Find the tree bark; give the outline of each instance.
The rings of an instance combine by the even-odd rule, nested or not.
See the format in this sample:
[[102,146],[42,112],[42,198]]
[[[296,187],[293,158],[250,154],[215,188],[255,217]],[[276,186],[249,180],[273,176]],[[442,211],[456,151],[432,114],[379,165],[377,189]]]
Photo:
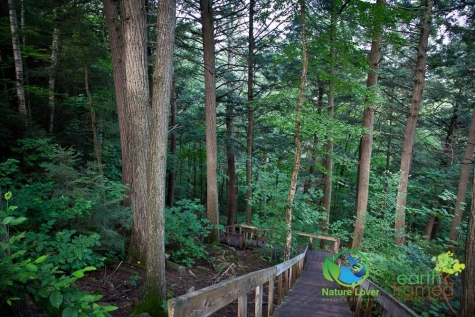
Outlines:
[[[371,163],[374,117],[375,99],[373,95],[370,100],[365,101],[371,103],[364,110],[363,126],[366,131],[362,134],[360,145],[360,158],[358,171],[356,211],[356,219],[352,245],[352,249],[360,249],[364,233],[367,210]],[[374,22],[374,31],[369,60],[371,69],[368,73],[367,82],[367,88],[371,91],[368,93],[375,93],[373,88],[377,86],[378,82],[378,75],[380,56],[380,51],[382,36],[382,21],[377,18]],[[387,0],[377,0],[375,5],[385,7]]]
[[[330,218],[331,205],[332,185],[333,161],[332,157],[333,149],[333,145],[332,136],[329,134],[326,146],[327,153],[324,164],[325,170],[322,206],[326,214],[324,219],[321,220],[321,228],[323,233],[326,233]],[[330,77],[328,99],[328,117],[333,119],[334,105],[335,78],[336,76],[336,48],[335,44],[336,38],[336,20],[337,18],[335,8],[332,8],[331,18],[330,51]],[[324,239],[320,242],[324,245]]]
[[22,119],[24,124],[27,125],[27,119],[26,106],[24,86],[24,80],[23,65],[18,30],[18,26],[16,9],[14,0],[8,0],[11,35],[14,56],[14,60],[16,77],[16,84],[18,107],[18,111]]
[[250,0],[249,19],[248,58],[248,68],[247,91],[248,103],[247,110],[248,122],[246,142],[246,215],[246,223],[250,226],[252,218],[252,207],[250,203],[252,196],[252,189],[251,185],[252,181],[252,162],[253,142],[254,120],[254,109],[253,105],[254,93],[254,48],[255,44],[254,33],[254,24],[255,0]]
[[[235,161],[235,152],[233,142],[233,118],[234,112],[233,105],[228,101],[226,108],[226,142],[227,164],[228,175],[227,198],[227,225],[234,225],[236,221],[237,213],[236,197],[237,181]],[[228,34],[228,70],[232,71],[231,38],[231,34]],[[232,85],[228,83],[228,89],[232,90]]]
[[[110,48],[111,52],[114,76],[114,84],[119,125],[122,160],[122,183],[125,185],[130,185],[132,181],[132,172],[127,137],[128,134],[125,105],[126,102],[125,97],[125,72],[124,49],[123,36],[118,4],[118,0],[103,0],[104,10],[109,37]],[[127,206],[131,206],[130,190],[125,190],[126,198],[122,200],[122,205]]]
[[472,111],[472,116],[470,129],[467,143],[461,170],[460,178],[458,188],[456,204],[455,203],[454,217],[452,221],[451,229],[449,235],[449,239],[454,241],[458,239],[459,235],[459,230],[457,229],[460,225],[463,218],[463,211],[462,205],[466,200],[466,195],[470,173],[470,167],[473,161],[473,155],[475,148],[475,107]]
[[[200,0],[200,4],[202,20],[203,43],[204,57],[205,89],[206,119],[206,153],[207,175],[207,203],[206,207],[207,213],[207,217],[211,225],[219,225],[218,197],[217,174],[217,149],[216,114],[216,84],[215,53],[214,28],[214,20],[211,0]],[[212,243],[218,240],[218,231],[215,227],[207,238],[207,242]]]
[[130,193],[133,213],[133,223],[129,248],[128,261],[133,262],[145,260],[147,251],[147,215],[146,211],[147,193],[147,166],[149,139],[149,119],[150,105],[148,71],[147,54],[147,41],[145,5],[145,0],[126,0],[121,2],[122,15],[123,49],[125,77],[125,118],[127,122],[127,149],[130,153],[131,183]]
[[296,115],[294,133],[294,137],[296,149],[294,164],[292,172],[290,188],[288,193],[287,202],[285,210],[287,231],[286,232],[286,241],[284,253],[284,260],[290,260],[292,237],[292,206],[296,190],[301,158],[301,139],[300,135],[301,117],[301,113],[305,100],[305,90],[308,67],[308,58],[306,36],[305,14],[306,10],[305,5],[305,0],[299,0],[300,5],[302,46],[302,59],[303,61],[301,77],[299,98],[296,111]]
[[58,61],[58,57],[60,37],[60,31],[56,26],[53,31],[51,59],[50,71],[48,85],[48,103],[49,107],[48,128],[48,133],[53,135],[54,125],[55,98],[55,84],[57,67]]
[[395,232],[395,244],[405,244],[405,212],[407,197],[408,180],[412,159],[412,155],[414,139],[424,87],[428,40],[430,31],[431,21],[431,15],[433,4],[433,0],[426,0],[426,6],[422,20],[422,24],[419,41],[413,92],[412,96],[410,112],[406,126],[404,137],[403,149],[401,157],[400,173],[401,173],[398,187],[396,211]]
[[[147,236],[148,240],[146,278],[144,286],[144,298],[151,300],[157,293],[161,300],[166,299],[165,266],[165,215],[164,217],[166,186],[166,167],[169,121],[170,102],[172,89],[173,73],[173,59],[176,18],[175,14],[176,6],[175,0],[163,0],[158,3],[157,30],[157,46],[155,64],[155,70],[153,76],[153,89],[150,138],[148,157],[147,190]],[[158,301],[158,306],[161,306],[161,301]]]
[[174,197],[176,178],[176,155],[177,143],[176,128],[175,130],[177,112],[176,105],[176,97],[175,84],[173,81],[172,83],[170,102],[171,111],[170,120],[171,131],[170,136],[170,153],[173,157],[173,163],[170,170],[168,174],[167,187],[168,190],[167,195],[167,207],[173,207],[174,203]]
[[462,285],[461,304],[460,317],[471,317],[475,311],[475,235],[475,177],[472,184],[471,197],[471,201],[469,215],[467,234],[465,246],[465,269],[462,276]]

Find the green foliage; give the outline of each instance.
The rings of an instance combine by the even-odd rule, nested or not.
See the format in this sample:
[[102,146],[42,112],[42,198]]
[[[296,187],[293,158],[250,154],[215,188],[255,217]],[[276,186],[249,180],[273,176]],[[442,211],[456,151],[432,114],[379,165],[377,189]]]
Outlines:
[[96,270],[92,265],[73,271],[70,275],[66,275],[52,263],[48,261],[48,255],[42,255],[38,257],[30,257],[28,251],[19,241],[25,237],[25,232],[10,235],[11,228],[26,221],[26,217],[15,217],[10,215],[16,206],[10,206],[9,201],[13,195],[9,192],[4,195],[7,202],[7,210],[0,212],[0,216],[3,220],[0,229],[0,234],[4,237],[0,243],[0,292],[6,295],[0,303],[0,306],[16,304],[13,301],[24,300],[27,295],[39,308],[47,311],[50,316],[78,316],[85,317],[92,316],[101,317],[110,316],[108,312],[115,310],[116,306],[102,306],[95,303],[103,296],[99,295],[91,295],[78,289],[74,284],[78,279],[83,277],[87,271]]
[[87,236],[82,234],[76,235],[76,230],[68,230],[66,229],[55,233],[54,237],[41,233],[37,233],[29,232],[25,234],[24,247],[29,249],[29,253],[33,257],[43,254],[49,254],[47,263],[52,263],[54,267],[70,272],[86,266],[102,267],[104,258],[97,255],[93,252],[93,247],[100,245],[98,233],[94,233]]
[[165,210],[165,243],[172,249],[171,253],[171,257],[174,261],[188,265],[192,265],[196,259],[206,259],[205,251],[200,239],[208,235],[212,227],[207,219],[203,217],[204,213],[204,206],[199,204],[198,201],[182,200],[177,202],[174,207]]

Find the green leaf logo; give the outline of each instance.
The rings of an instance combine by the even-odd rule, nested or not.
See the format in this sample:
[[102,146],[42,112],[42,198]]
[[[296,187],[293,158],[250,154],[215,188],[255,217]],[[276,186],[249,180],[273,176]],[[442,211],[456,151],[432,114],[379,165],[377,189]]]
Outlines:
[[336,282],[338,282],[338,278],[340,274],[340,267],[336,264],[330,258],[326,258],[323,265],[323,274],[325,278],[329,281]]

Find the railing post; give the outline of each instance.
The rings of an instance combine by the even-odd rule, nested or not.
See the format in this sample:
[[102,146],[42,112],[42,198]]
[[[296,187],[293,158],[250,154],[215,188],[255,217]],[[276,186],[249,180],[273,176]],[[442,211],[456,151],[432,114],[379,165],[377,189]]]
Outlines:
[[289,284],[288,288],[289,290],[292,289],[293,283],[293,268],[294,267],[290,266],[289,271],[289,281],[288,286]]
[[245,293],[239,297],[238,300],[238,317],[247,317],[247,293]]
[[278,277],[278,282],[277,299],[277,305],[279,306],[281,304],[282,294],[282,279],[283,277],[281,273]]
[[271,316],[273,312],[274,308],[274,278],[271,278],[269,281],[268,294],[268,316]]
[[311,237],[309,237],[309,249],[312,250],[313,248],[313,238]]
[[260,285],[256,287],[255,292],[255,316],[258,317],[262,317],[262,309],[263,291],[263,285]]
[[370,296],[368,300],[368,302],[366,306],[365,313],[364,317],[371,317],[372,315],[372,311],[374,300],[372,296]]

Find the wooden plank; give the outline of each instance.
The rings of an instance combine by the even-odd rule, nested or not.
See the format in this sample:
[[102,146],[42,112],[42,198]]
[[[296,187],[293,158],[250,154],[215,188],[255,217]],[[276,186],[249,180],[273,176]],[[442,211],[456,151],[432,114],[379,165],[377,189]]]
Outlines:
[[281,273],[278,277],[278,281],[277,298],[277,304],[278,306],[281,305],[282,293],[282,280],[283,276]]
[[258,317],[262,317],[262,311],[263,293],[263,285],[260,285],[256,287],[255,292],[255,316]]
[[289,269],[289,281],[288,279],[289,284],[288,286],[289,290],[292,289],[293,283],[293,269],[292,265]]
[[238,299],[238,317],[247,317],[247,294],[242,294]]
[[336,238],[327,236],[320,235],[307,233],[301,232],[295,232],[295,234],[302,236],[311,237],[315,238],[320,239],[331,241],[336,241],[340,239]]
[[268,295],[268,316],[270,316],[273,314],[274,306],[274,278],[273,278],[269,280]]
[[390,314],[387,316],[408,317],[420,317],[415,312],[401,302],[394,298],[393,296],[371,281],[366,279],[360,286],[366,290],[379,290],[379,295],[375,297],[375,301],[383,308],[383,310],[388,312]]

